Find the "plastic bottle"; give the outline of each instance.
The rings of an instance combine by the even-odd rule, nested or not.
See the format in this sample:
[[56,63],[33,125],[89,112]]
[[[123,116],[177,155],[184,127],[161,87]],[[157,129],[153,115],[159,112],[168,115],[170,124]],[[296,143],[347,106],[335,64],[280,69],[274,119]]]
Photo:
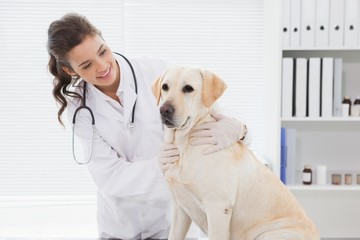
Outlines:
[[342,116],[350,116],[351,114],[351,100],[349,96],[345,96],[342,102]]
[[323,165],[317,165],[315,168],[315,184],[320,185],[326,185],[327,171],[327,166]]

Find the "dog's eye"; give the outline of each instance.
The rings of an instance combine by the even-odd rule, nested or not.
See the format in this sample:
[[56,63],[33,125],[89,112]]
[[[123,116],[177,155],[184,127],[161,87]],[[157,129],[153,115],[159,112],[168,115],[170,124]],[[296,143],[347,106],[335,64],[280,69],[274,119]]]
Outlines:
[[189,93],[194,91],[193,87],[189,85],[185,85],[182,90],[184,94],[185,93]]
[[168,85],[167,84],[163,84],[162,87],[163,92],[164,91],[168,91],[169,89]]

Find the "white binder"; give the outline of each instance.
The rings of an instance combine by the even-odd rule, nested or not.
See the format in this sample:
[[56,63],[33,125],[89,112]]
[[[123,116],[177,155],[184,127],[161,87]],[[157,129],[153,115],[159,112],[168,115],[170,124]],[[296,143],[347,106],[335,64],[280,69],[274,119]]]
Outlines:
[[301,27],[300,36],[301,40],[300,43],[301,47],[314,47],[315,45],[315,13],[316,1],[312,0],[302,0],[301,4]]
[[359,32],[358,28],[359,26],[358,21],[358,17],[359,9],[358,0],[346,0],[345,3],[345,14],[344,35],[344,46],[349,47],[353,47],[357,45],[358,43],[358,36]]
[[339,117],[343,114],[341,114],[342,94],[342,58],[335,58],[334,61],[334,79],[333,84],[334,82],[333,97],[333,115]]
[[283,48],[288,48],[290,45],[290,33],[291,29],[290,22],[290,9],[291,5],[290,0],[283,0],[282,3],[283,3],[282,7],[282,13],[283,17],[282,22],[283,26],[282,31],[282,44]]
[[305,58],[296,58],[296,73],[295,82],[296,88],[295,93],[295,116],[298,117],[306,117],[307,97],[307,59]]
[[330,3],[330,27],[329,31],[330,31],[329,41],[329,45],[335,47],[339,47],[343,46],[344,30],[344,6],[345,1],[341,0],[331,0]]
[[281,109],[281,114],[283,118],[287,118],[292,117],[293,107],[293,78],[294,62],[293,58],[283,58],[282,63],[282,97],[281,104],[282,102]]
[[290,40],[290,46],[293,47],[299,47],[300,45],[300,26],[301,6],[301,0],[291,0],[291,6],[290,8],[291,12],[290,27],[291,25]]
[[333,115],[333,65],[334,59],[332,58],[322,58],[322,87],[321,91],[322,95],[321,100],[321,116],[324,117],[332,117]]
[[316,15],[315,26],[315,46],[320,47],[327,47],[329,43],[329,14],[330,0],[317,0],[316,3],[316,12],[315,17]]
[[321,77],[320,73],[321,68],[320,64],[321,60],[320,58],[310,58],[309,61],[309,82],[308,80],[309,88],[309,117],[315,118],[320,117],[320,83]]

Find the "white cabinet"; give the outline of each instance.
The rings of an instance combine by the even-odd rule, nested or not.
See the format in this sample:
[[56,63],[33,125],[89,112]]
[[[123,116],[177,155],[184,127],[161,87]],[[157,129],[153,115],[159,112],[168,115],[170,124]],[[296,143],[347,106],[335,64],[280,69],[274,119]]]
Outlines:
[[291,189],[291,191],[302,205],[309,216],[316,224],[320,232],[322,238],[337,239],[359,239],[360,234],[359,225],[360,208],[359,204],[360,198],[360,191],[357,187],[340,186],[336,188],[329,186],[329,188],[325,187],[318,187],[314,186],[306,187],[299,186],[296,188]]
[[[295,173],[296,184],[301,184],[301,175],[304,165],[310,164],[315,171],[315,165],[326,165],[328,170],[327,179],[327,183],[331,185],[331,173],[338,173],[342,175],[342,182],[344,185],[344,174],[349,173],[353,176],[352,186],[360,190],[360,185],[356,184],[356,177],[360,172],[360,117],[287,117],[281,119],[281,126],[287,128],[296,128],[296,146]],[[358,96],[360,96],[360,50],[324,50],[320,51],[298,50],[293,51],[283,51],[283,57],[304,58],[320,57],[321,58],[326,57],[343,58],[342,85],[342,96],[346,95],[351,97],[352,101]]]
[[[281,127],[296,129],[296,140],[295,183],[288,186],[318,227],[322,238],[360,238],[360,184],[357,184],[356,174],[360,174],[360,117],[287,117],[283,119],[280,115],[279,119]],[[358,21],[360,0],[316,0],[316,10],[311,12],[315,12],[315,18],[307,18],[307,21],[328,16],[329,22],[324,22],[325,30],[329,30],[328,38],[318,45],[318,36],[322,37],[323,31],[315,29],[315,40],[312,46],[308,44],[302,46],[302,41],[298,44],[291,45],[291,28],[290,32],[290,43],[282,43],[282,57],[293,58],[342,58],[343,62],[342,77],[342,97],[350,96],[353,104],[356,97],[360,95],[360,39],[358,39],[359,25]],[[319,185],[313,184],[309,186],[302,185],[302,169],[310,163],[314,172],[317,165],[327,165],[327,185]],[[331,177],[333,173],[342,174],[342,185],[331,185]],[[286,7],[294,2],[290,0],[283,0],[283,19],[289,19]],[[338,27],[331,23],[337,19],[335,15],[341,14],[341,10],[350,12],[339,18],[346,21],[340,22]],[[352,185],[344,185],[344,174],[352,174]],[[328,3],[328,6],[321,9],[317,6]],[[285,26],[292,24],[286,23],[280,23],[281,29]],[[300,28],[300,40],[302,35],[305,28]],[[301,17],[305,13],[303,9],[299,9]],[[307,1],[299,0],[308,7]],[[334,35],[338,35],[341,31],[343,35],[330,38]],[[357,19],[354,23],[350,23],[352,19]],[[319,22],[315,20],[314,27]],[[342,7],[335,7],[337,3]],[[341,28],[338,32],[335,27]],[[281,39],[287,39],[283,35]],[[327,8],[329,12],[325,14]],[[300,27],[302,22],[300,18]]]
[[[360,221],[360,184],[358,186],[356,177],[360,172],[360,117],[319,117],[315,118],[307,117],[288,117],[286,118],[280,118],[281,127],[296,129],[296,146],[295,173],[296,184],[288,186],[303,206],[308,214],[315,222],[318,227],[322,237],[360,237],[360,231],[359,227]],[[343,59],[343,80],[342,84],[343,88],[343,95],[349,95],[353,101],[356,96],[360,95],[360,49],[346,50],[298,50],[283,50],[283,57],[300,57],[304,58],[317,57],[331,57]],[[311,186],[302,185],[302,171],[305,164],[310,164],[314,171],[316,165],[327,165],[327,184],[320,186],[313,183]],[[342,178],[342,185],[331,185],[331,175],[334,173],[341,174]],[[344,185],[344,178],[345,174],[353,174],[352,185]]]
[[[315,118],[307,117],[285,117],[287,118],[280,118],[282,128],[296,128],[296,146],[295,173],[296,184],[288,186],[303,206],[309,215],[315,222],[319,229],[322,237],[360,237],[360,231],[359,227],[360,221],[360,185],[358,185],[356,177],[360,172],[360,117],[319,117]],[[355,97],[360,95],[360,49],[354,49],[350,50],[334,49],[310,50],[295,49],[297,50],[283,50],[283,57],[305,58],[316,57],[331,57],[343,59],[343,75],[342,90],[343,96],[348,95],[354,101]],[[303,167],[309,163],[314,171],[317,165],[327,165],[327,184],[319,186],[313,183],[311,186],[302,185],[302,173]],[[331,185],[331,175],[334,173],[341,174],[342,178],[342,185]],[[352,174],[352,185],[344,185],[344,178],[345,174]],[[314,174],[316,178],[316,172]]]
[[[360,93],[360,46],[344,47],[329,47],[328,39],[323,36],[329,36],[329,24],[325,19],[329,19],[327,11],[330,7],[317,8],[317,13],[315,23],[317,27],[324,26],[323,35],[315,34],[315,47],[290,46],[290,35],[283,36],[283,28],[291,24],[283,25],[283,20],[291,18],[290,14],[284,17],[283,0],[275,0],[273,1],[264,1],[265,11],[265,33],[266,37],[265,48],[266,76],[268,80],[265,87],[264,98],[268,101],[264,111],[266,127],[264,131],[264,138],[268,144],[265,150],[266,156],[270,158],[273,164],[275,173],[280,177],[280,130],[282,126],[296,128],[298,139],[297,144],[299,160],[296,167],[299,174],[302,170],[304,164],[309,163],[315,166],[320,163],[328,166],[328,182],[332,170],[345,172],[349,171],[360,172],[360,119],[354,118],[324,118],[320,119],[300,118],[281,118],[281,73],[282,57],[341,57],[343,61],[343,91],[353,98]],[[305,186],[301,184],[289,186],[289,188],[318,227],[322,238],[332,238],[336,239],[347,238],[360,238],[360,187],[355,184],[350,186],[345,185],[335,186],[328,184],[324,186]],[[329,0],[317,0],[316,6]],[[283,40],[288,42],[287,46],[283,46]],[[286,0],[290,5],[294,0]],[[333,0],[337,2],[346,0]],[[345,24],[349,23],[345,19]]]

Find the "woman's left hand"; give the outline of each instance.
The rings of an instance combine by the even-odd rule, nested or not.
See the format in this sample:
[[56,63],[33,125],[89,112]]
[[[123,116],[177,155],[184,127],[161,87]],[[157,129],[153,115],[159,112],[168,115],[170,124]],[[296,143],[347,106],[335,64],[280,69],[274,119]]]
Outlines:
[[227,147],[240,140],[244,140],[247,130],[245,124],[237,120],[223,115],[218,113],[212,113],[211,115],[215,118],[216,122],[208,122],[201,125],[197,127],[193,128],[190,134],[190,144],[194,146],[201,145],[209,144],[212,145],[203,151],[204,154],[209,154],[223,149]]

